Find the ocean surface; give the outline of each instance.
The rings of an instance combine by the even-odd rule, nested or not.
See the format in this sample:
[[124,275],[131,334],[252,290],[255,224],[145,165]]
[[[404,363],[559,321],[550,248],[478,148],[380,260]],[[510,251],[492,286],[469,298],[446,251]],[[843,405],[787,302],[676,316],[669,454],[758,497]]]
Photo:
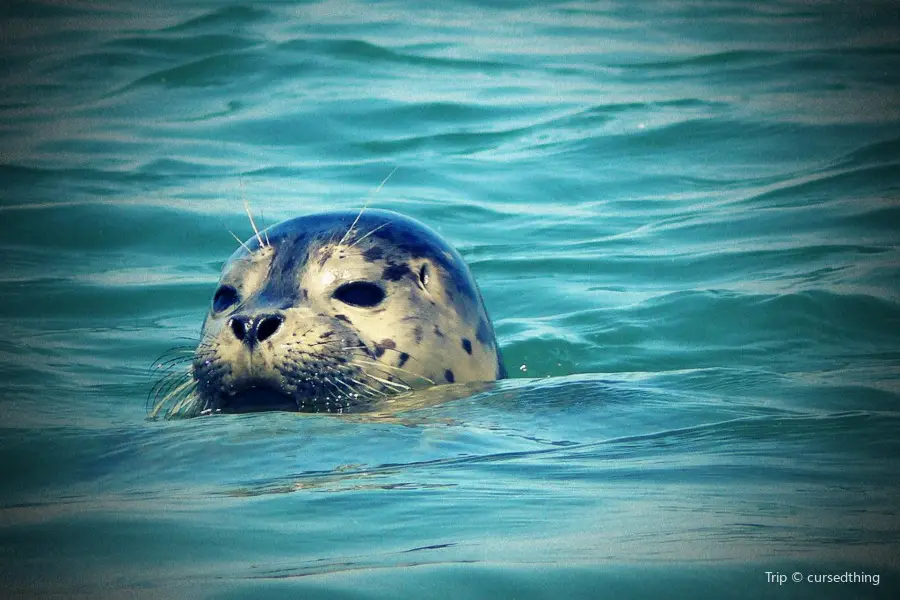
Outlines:
[[[0,542],[0,586],[3,598],[889,598],[900,589],[900,12],[893,1],[472,1],[171,2],[8,1],[0,6]],[[512,378],[471,396],[376,417],[269,413],[149,420],[154,361],[172,348],[195,345],[223,262],[252,231],[243,201],[262,225],[325,209],[386,208],[423,220],[459,249],[478,279]]]

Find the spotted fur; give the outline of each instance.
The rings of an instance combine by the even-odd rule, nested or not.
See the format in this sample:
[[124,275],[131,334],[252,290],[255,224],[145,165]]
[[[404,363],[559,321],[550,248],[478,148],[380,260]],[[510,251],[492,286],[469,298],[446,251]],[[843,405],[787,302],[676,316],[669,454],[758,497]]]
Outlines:
[[487,381],[505,377],[501,353],[475,280],[459,254],[433,231],[417,221],[389,211],[369,210],[325,213],[290,219],[259,233],[241,245],[224,265],[218,287],[234,289],[234,298],[224,293],[206,316],[200,341],[192,360],[191,380],[178,385],[191,392],[178,403],[183,414],[269,410],[294,410],[316,412],[342,412],[363,410],[383,399],[405,391],[443,383]]

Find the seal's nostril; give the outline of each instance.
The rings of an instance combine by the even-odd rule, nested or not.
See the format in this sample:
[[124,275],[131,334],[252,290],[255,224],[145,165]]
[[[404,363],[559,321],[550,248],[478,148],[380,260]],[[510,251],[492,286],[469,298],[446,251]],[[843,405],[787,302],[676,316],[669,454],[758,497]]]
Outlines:
[[279,315],[262,315],[259,319],[256,325],[256,337],[257,341],[261,342],[272,336],[280,327],[284,319]]
[[244,341],[248,333],[250,319],[246,317],[240,316],[239,317],[235,317],[229,320],[229,326],[236,338],[240,341]]

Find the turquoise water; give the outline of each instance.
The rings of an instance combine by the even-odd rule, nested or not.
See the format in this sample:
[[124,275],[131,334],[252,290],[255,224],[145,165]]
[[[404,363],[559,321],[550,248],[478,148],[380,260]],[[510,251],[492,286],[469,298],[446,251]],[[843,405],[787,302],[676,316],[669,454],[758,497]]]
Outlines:
[[[900,235],[900,16],[892,2],[450,2],[165,3],[11,2],[0,7],[0,182],[0,382],[0,579],[5,597],[240,598],[891,597],[900,587]],[[153,422],[145,417],[154,360],[172,347],[194,344],[222,263],[251,231],[242,200],[264,224],[323,209],[389,208],[425,221],[459,249],[478,279],[512,379],[470,397],[377,419],[272,413]],[[867,582],[814,583],[804,577],[850,572]]]

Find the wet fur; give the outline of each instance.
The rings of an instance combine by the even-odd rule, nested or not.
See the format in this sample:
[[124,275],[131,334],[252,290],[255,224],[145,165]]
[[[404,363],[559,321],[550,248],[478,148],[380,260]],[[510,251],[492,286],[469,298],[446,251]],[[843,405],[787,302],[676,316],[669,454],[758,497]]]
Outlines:
[[[254,236],[240,247],[225,264],[219,285],[236,289],[241,302],[219,313],[211,309],[205,320],[201,340],[192,355],[180,354],[157,362],[165,373],[151,393],[155,395],[152,415],[187,416],[229,410],[234,395],[251,388],[275,393],[289,404],[278,408],[315,412],[345,412],[365,410],[378,400],[411,390],[444,383],[492,380],[506,376],[494,334],[475,281],[458,253],[425,225],[396,213],[364,209],[358,212],[325,213],[292,219],[260,232],[253,223]],[[229,331],[230,318],[240,313],[256,314],[263,310],[284,316],[278,332],[250,352]],[[370,308],[350,307],[333,298],[336,287],[351,281],[377,282],[387,294],[380,305]]]

